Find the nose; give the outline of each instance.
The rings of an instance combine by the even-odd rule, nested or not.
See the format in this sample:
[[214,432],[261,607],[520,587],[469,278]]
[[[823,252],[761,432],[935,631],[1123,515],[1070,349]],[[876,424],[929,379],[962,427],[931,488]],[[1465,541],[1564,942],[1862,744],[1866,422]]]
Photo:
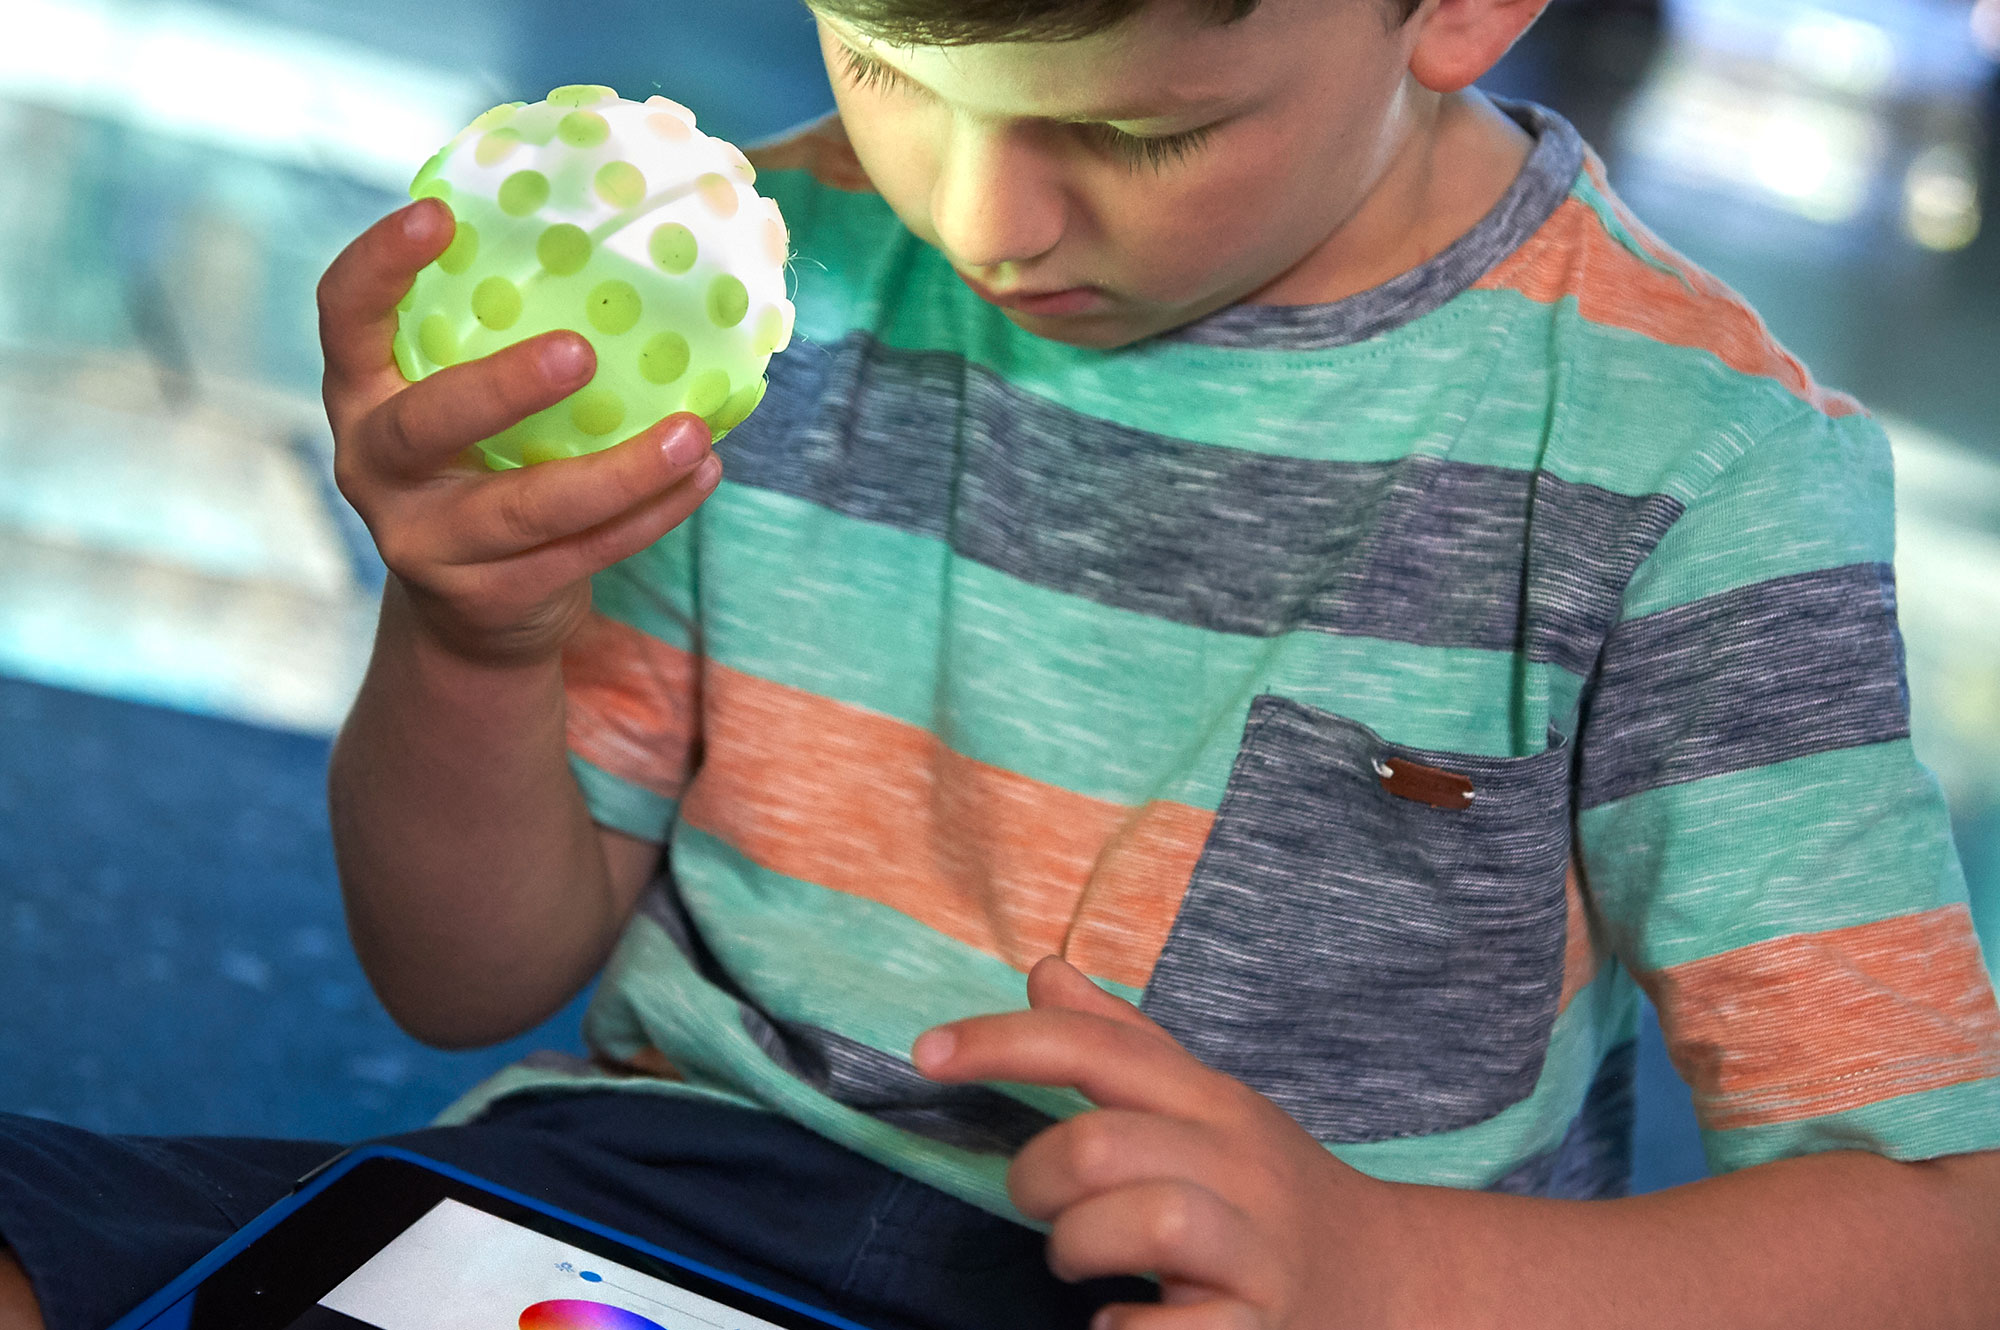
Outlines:
[[942,250],[961,268],[978,271],[1033,260],[1052,250],[1064,231],[1065,197],[1051,166],[1022,132],[961,122],[953,127],[944,146],[931,194],[932,223]]

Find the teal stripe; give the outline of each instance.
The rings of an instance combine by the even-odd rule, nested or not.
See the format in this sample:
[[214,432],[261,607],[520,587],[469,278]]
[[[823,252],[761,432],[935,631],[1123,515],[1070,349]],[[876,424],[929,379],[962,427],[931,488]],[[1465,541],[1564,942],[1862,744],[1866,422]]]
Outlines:
[[1713,1171],[1732,1171],[1782,1159],[1832,1150],[1866,1151],[1901,1161],[1915,1161],[1957,1154],[2000,1149],[2000,1077],[1893,1098],[1843,1112],[1790,1123],[1703,1132],[1704,1147]]
[[[1021,389],[1096,419],[1187,441],[1296,457],[1355,462],[1392,461],[1416,452],[1457,462],[1546,472],[1573,483],[1597,485],[1620,494],[1691,496],[1753,440],[1810,408],[1775,380],[1734,370],[1708,351],[1667,345],[1639,333],[1584,320],[1573,297],[1548,306],[1511,291],[1470,290],[1429,315],[1361,344],[1312,351],[1228,350],[1158,339],[1110,353],[1079,350],[1022,333],[966,289],[939,255],[906,234],[878,198],[818,194],[813,231],[795,234],[797,244],[842,256],[839,265],[798,267],[801,337],[828,346],[858,329],[870,329],[881,345],[907,351],[958,353]],[[1601,412],[1617,420],[1618,447],[1608,448],[1594,423]],[[1556,364],[1589,365],[1588,382],[1558,373]],[[1735,437],[1715,438],[1717,419],[1736,421]]]
[[[779,1019],[816,1026],[906,1059],[917,1035],[937,1025],[977,1015],[1026,1009],[1025,974],[998,958],[941,933],[885,905],[763,869],[719,838],[688,828],[675,837],[674,866],[682,897],[701,925],[703,937],[728,972],[756,994],[760,1005]],[[1018,1086],[1018,1097],[1051,1114],[1069,1115],[1085,1105],[1071,1092]],[[1136,1004],[1141,991],[1092,975],[1103,988]],[[860,957],[885,958],[882,964],[856,964]]]
[[1634,257],[1660,272],[1673,278],[1692,294],[1698,294],[1684,273],[1668,262],[1652,254],[1619,215],[1613,203],[1598,187],[1588,172],[1580,172],[1571,190],[1571,196],[1591,209],[1610,237]]
[[692,589],[695,584],[694,561],[694,532],[700,517],[667,534],[654,545],[592,578],[592,609],[631,626],[668,645],[690,653],[696,650],[696,615]]
[[1941,791],[1904,740],[1824,753],[1654,790],[1587,811],[1578,818],[1584,868],[1615,951],[1650,972],[1778,938],[1870,923],[1966,901],[1966,892]]
[[576,754],[570,753],[569,763],[595,823],[643,840],[665,843],[677,813],[677,802],[625,781],[602,770]]
[[[953,559],[941,541],[827,512],[803,500],[752,487],[724,485],[706,513],[713,562],[731,572],[704,590],[708,657],[730,668],[929,729],[967,756],[1070,791],[1127,805],[1163,797],[1211,810],[1219,805],[1253,696],[1271,690],[1349,718],[1405,745],[1513,757],[1541,751],[1555,696],[1571,709],[1554,720],[1568,730],[1579,684],[1555,666],[1523,662],[1515,653],[1421,646],[1305,631],[1270,640],[1219,633],[1115,608],[1023,583],[977,563]],[[1490,706],[1495,698],[1521,697],[1517,711]],[[1179,773],[1169,786],[1154,785],[1162,771]]]
[[1682,606],[1713,595],[1803,573],[1858,564],[1894,562],[1893,462],[1888,441],[1874,421],[1858,415],[1835,421],[1812,413],[1751,450],[1681,517],[1629,585],[1623,617],[1635,618]]

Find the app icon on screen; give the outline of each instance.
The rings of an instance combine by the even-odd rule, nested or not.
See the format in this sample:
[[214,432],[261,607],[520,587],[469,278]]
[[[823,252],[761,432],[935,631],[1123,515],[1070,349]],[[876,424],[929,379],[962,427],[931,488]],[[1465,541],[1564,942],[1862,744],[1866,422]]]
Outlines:
[[529,1307],[520,1315],[519,1330],[666,1330],[657,1323],[623,1308],[586,1300],[564,1299],[539,1302]]

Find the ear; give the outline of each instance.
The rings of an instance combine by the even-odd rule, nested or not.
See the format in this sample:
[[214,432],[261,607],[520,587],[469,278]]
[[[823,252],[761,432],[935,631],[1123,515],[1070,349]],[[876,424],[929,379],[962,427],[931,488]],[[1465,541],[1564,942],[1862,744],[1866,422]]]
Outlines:
[[1429,0],[1411,21],[1419,27],[1411,58],[1411,73],[1426,89],[1442,94],[1458,93],[1489,72],[1543,12],[1552,0]]

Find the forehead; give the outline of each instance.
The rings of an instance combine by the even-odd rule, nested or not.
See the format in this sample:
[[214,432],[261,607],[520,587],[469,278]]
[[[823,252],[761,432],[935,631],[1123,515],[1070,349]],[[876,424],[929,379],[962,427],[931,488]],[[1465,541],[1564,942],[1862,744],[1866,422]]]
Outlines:
[[1293,9],[1297,0],[1267,0],[1238,24],[1218,25],[1181,3],[1152,3],[1115,28],[1073,40],[988,42],[946,46],[911,46],[883,40],[840,18],[815,12],[824,32],[833,41],[889,66],[960,109],[992,115],[1111,120],[1141,119],[1220,108],[1252,97],[1267,83],[1290,75],[1279,62],[1286,43],[1275,39],[1284,10]]

